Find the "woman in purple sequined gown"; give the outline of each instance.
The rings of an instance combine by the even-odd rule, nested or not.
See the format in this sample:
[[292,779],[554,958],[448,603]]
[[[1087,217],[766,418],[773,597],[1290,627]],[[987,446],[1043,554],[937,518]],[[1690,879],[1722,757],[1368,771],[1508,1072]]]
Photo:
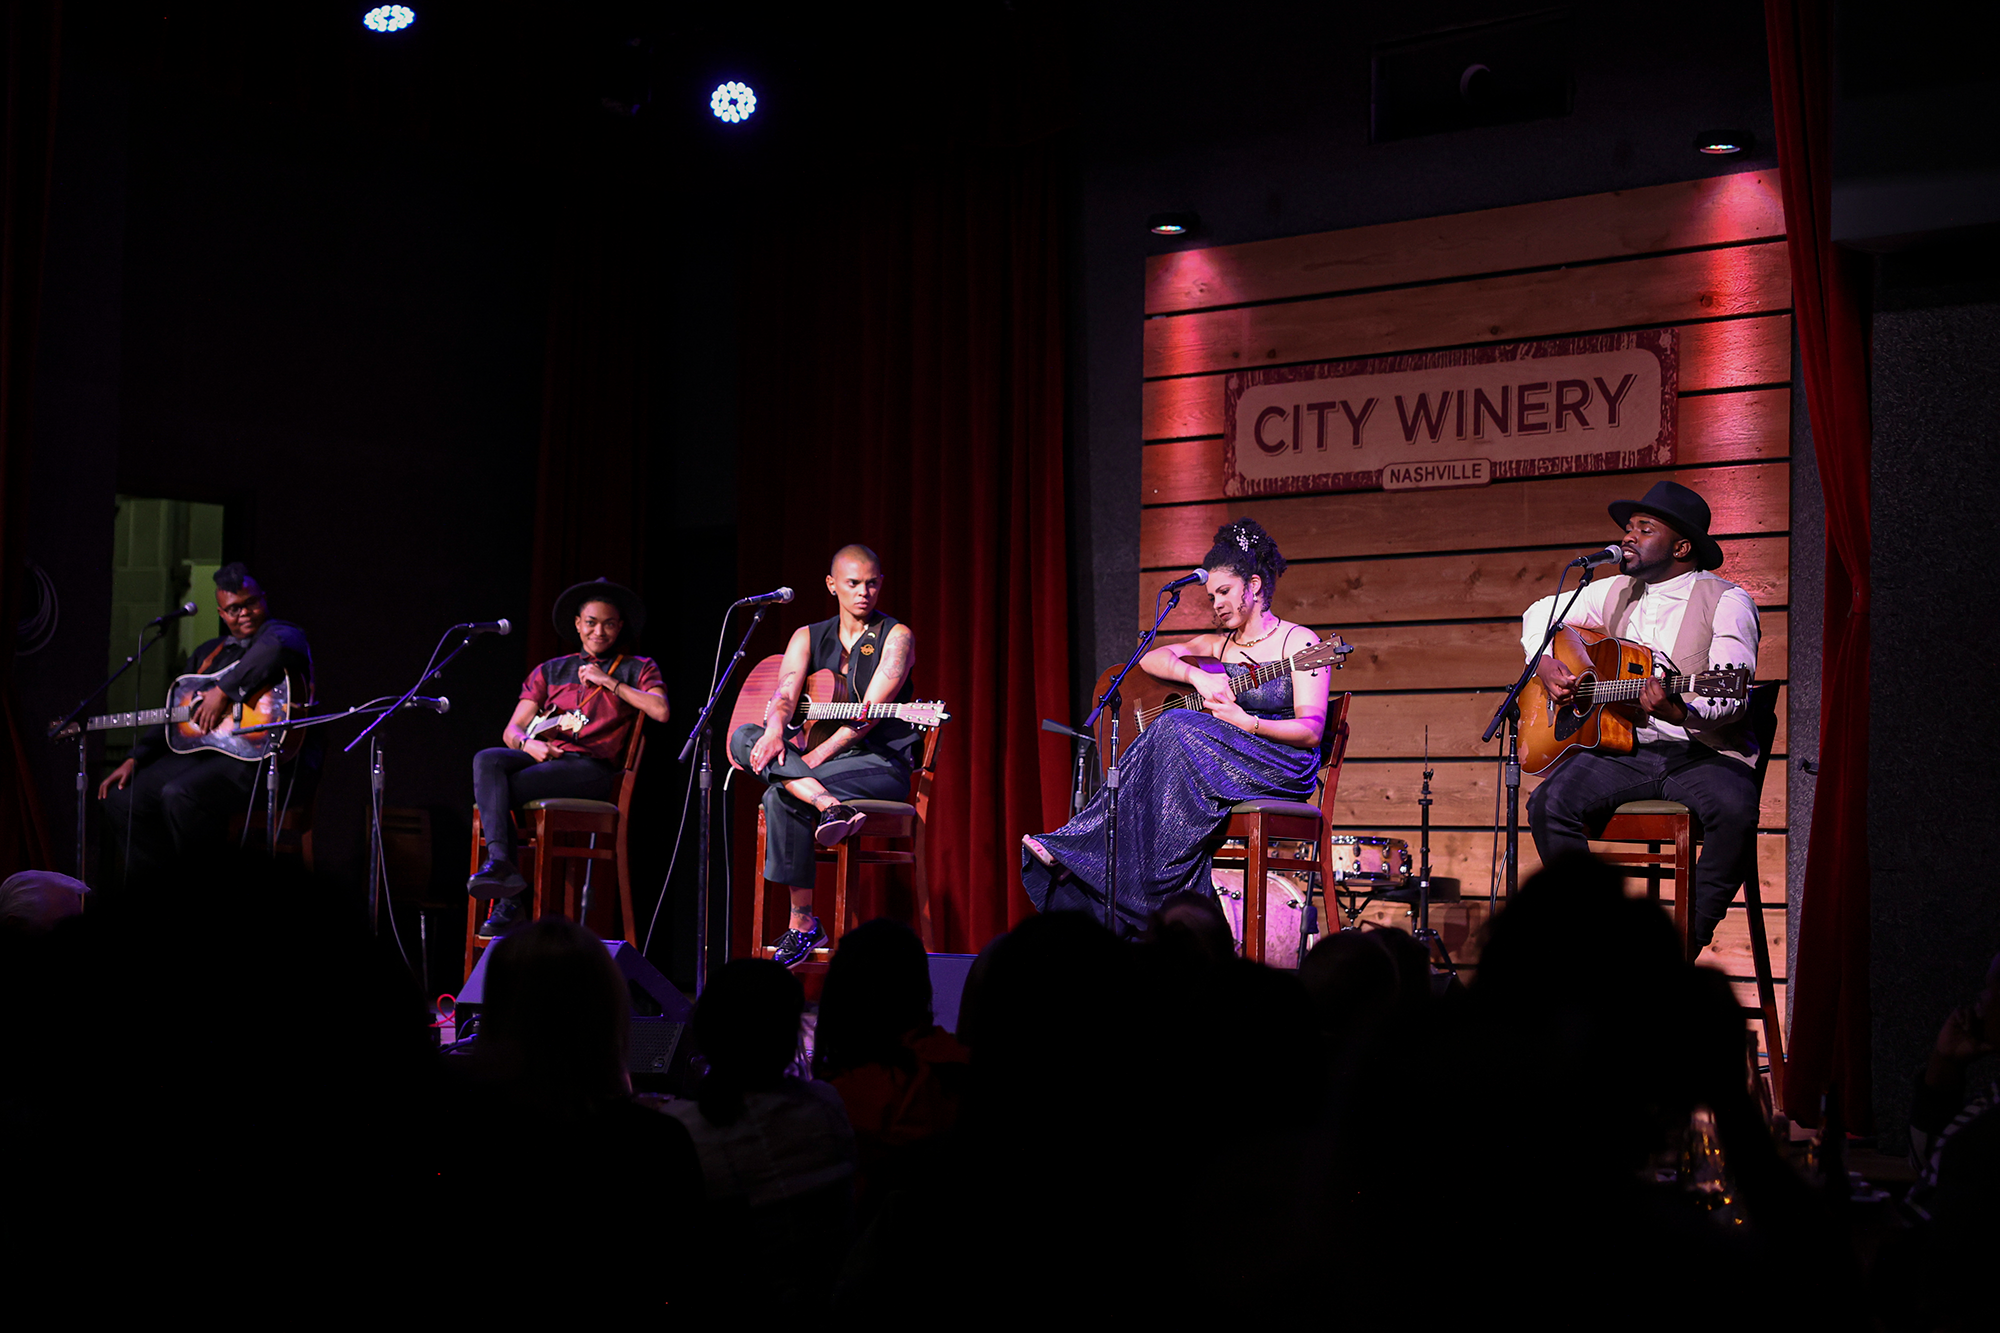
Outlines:
[[[1286,564],[1272,539],[1254,520],[1241,519],[1221,527],[1205,563],[1218,630],[1185,642],[1155,648],[1141,660],[1141,670],[1202,694],[1206,710],[1168,710],[1151,723],[1120,757],[1118,882],[1113,897],[1115,929],[1135,935],[1166,897],[1179,891],[1211,892],[1211,850],[1235,803],[1255,798],[1311,799],[1315,788],[1328,702],[1327,672],[1291,672],[1238,694],[1216,673],[1191,669],[1183,659],[1210,656],[1226,663],[1231,679],[1249,673],[1258,664],[1283,660],[1318,640],[1317,634],[1272,614],[1270,600]],[[1103,789],[1061,830],[1023,839],[1022,874],[1027,895],[1041,911],[1084,910],[1102,918],[1104,911],[1106,793]]]

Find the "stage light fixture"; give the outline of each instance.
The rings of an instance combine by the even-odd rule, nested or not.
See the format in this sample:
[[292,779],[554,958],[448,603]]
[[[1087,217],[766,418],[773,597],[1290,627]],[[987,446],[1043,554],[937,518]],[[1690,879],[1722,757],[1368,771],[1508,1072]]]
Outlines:
[[719,85],[712,94],[710,100],[711,111],[719,119],[726,123],[735,124],[747,120],[756,110],[757,100],[753,89],[744,83],[732,80]]
[[1755,146],[1755,136],[1746,131],[1730,129],[1718,129],[1703,132],[1694,137],[1693,146],[1701,154],[1713,156],[1731,156],[1751,152]]
[[408,6],[398,4],[378,6],[368,11],[363,17],[364,26],[377,33],[387,33],[399,31],[412,25],[416,17],[414,10]]
[[1159,213],[1152,215],[1148,221],[1148,229],[1154,234],[1164,236],[1181,236],[1192,232],[1199,224],[1199,215],[1191,211]]

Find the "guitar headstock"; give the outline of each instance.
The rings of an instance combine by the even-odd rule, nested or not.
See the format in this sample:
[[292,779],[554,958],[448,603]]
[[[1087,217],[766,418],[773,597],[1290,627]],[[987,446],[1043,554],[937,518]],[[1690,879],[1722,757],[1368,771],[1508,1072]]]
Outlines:
[[1321,641],[1295,653],[1292,658],[1294,670],[1310,672],[1331,664],[1336,670],[1344,668],[1344,658],[1355,650],[1337,632],[1329,630]]
[[919,728],[930,729],[941,725],[950,715],[945,709],[942,701],[917,701],[899,706],[898,712],[901,720]]
[[80,723],[73,721],[66,726],[61,726],[62,719],[52,719],[49,725],[48,734],[51,739],[62,739],[72,737],[80,733],[82,728]]
[[573,735],[579,733],[588,722],[588,716],[580,709],[573,709],[553,719],[553,728],[568,732]]
[[1694,678],[1690,691],[1700,697],[1723,699],[1744,699],[1749,692],[1752,670],[1744,666],[1731,664],[1700,673]]

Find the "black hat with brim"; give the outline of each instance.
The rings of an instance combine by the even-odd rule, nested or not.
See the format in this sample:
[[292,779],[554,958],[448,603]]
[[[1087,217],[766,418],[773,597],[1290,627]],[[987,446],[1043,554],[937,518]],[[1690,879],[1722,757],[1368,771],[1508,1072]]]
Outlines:
[[646,620],[645,604],[638,594],[624,586],[600,578],[572,586],[559,595],[552,610],[552,621],[558,632],[574,632],[574,623],[584,606],[593,601],[604,601],[617,607],[624,621],[624,626],[619,642],[625,644],[636,640],[643,630]]
[[1709,507],[1699,494],[1686,487],[1670,481],[1661,481],[1653,486],[1640,501],[1616,501],[1607,508],[1610,516],[1622,530],[1634,513],[1644,512],[1665,520],[1679,535],[1688,539],[1693,545],[1699,567],[1705,570],[1715,570],[1723,564],[1724,558],[1720,546],[1709,534],[1711,515]]

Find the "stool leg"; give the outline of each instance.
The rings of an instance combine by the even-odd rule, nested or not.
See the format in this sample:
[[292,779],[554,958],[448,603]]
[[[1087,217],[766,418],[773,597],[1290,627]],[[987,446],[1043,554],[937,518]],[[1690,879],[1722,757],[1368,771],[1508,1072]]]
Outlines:
[[1691,893],[1692,821],[1686,816],[1680,816],[1675,822],[1674,921],[1682,940],[1685,958],[1691,962],[1698,951],[1692,942],[1690,900]]
[[1243,956],[1250,961],[1263,963],[1265,954],[1266,864],[1267,850],[1262,819],[1253,817],[1246,841],[1247,849],[1243,901]]
[[1784,1037],[1781,1017],[1776,1003],[1775,988],[1756,868],[1754,861],[1751,874],[1744,887],[1744,893],[1763,1030],[1770,1071],[1770,1080],[1773,1102],[1778,1107],[1784,1107]]
[[[749,956],[760,957],[766,932],[765,919],[765,879],[763,869],[765,863],[767,830],[764,808],[760,802],[756,817],[755,859],[753,872],[751,937]],[[725,947],[725,960],[730,951]],[[726,936],[734,933],[731,929]]]

